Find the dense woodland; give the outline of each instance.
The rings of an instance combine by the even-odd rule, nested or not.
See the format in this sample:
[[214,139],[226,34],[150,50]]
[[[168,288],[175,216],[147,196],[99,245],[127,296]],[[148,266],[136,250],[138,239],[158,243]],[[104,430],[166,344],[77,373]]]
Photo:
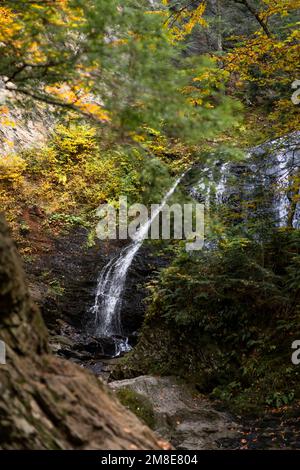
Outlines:
[[[96,379],[68,363],[80,377],[80,389],[76,398],[75,386],[50,382],[48,395],[42,387],[44,372],[62,374],[61,358],[46,359],[60,332],[57,306],[64,303],[67,290],[67,265],[61,278],[42,260],[56,256],[55,244],[72,236],[81,238],[75,256],[79,264],[79,251],[93,267],[94,283],[101,266],[89,258],[100,251],[102,265],[118,244],[98,241],[96,233],[97,209],[103,202],[118,205],[119,196],[127,196],[129,203],[159,203],[176,178],[189,169],[171,201],[182,203],[191,202],[191,188],[197,188],[198,201],[205,202],[205,248],[198,252],[186,252],[184,241],[146,241],[143,256],[149,256],[154,268],[136,282],[136,290],[143,292],[142,313],[132,351],[121,357],[110,371],[109,381],[130,379],[145,375],[174,376],[218,407],[246,422],[260,423],[271,415],[291,433],[287,439],[275,430],[266,446],[300,448],[300,438],[293,427],[300,415],[299,367],[291,362],[293,341],[300,340],[300,199],[299,119],[300,93],[299,46],[300,0],[34,0],[1,0],[0,5],[0,206],[30,282],[31,297],[41,306],[43,319],[30,301],[4,221],[0,226],[0,339],[7,343],[8,364],[0,366],[0,383],[18,403],[13,411],[6,397],[0,399],[0,448],[168,448],[168,444],[144,429],[139,438],[139,423],[133,418],[129,438],[123,436],[126,417],[117,429],[122,410],[117,402],[107,405],[113,417],[113,437],[109,432],[105,410],[90,409],[84,398],[85,382],[97,401],[106,389],[97,390]],[[155,430],[150,404],[129,390],[117,393],[122,403]],[[278,221],[269,207],[276,201],[286,200],[285,221]],[[275,165],[281,167],[288,158],[293,160],[284,179],[269,178]],[[41,281],[51,299],[51,316],[35,286]],[[256,447],[243,434],[233,448]],[[83,399],[76,422],[70,402]],[[97,432],[96,420],[104,421],[104,433]],[[87,437],[81,437],[82,429],[93,421]],[[36,417],[40,410],[46,414],[37,427]],[[35,410],[30,409],[31,395],[36,401]],[[33,347],[26,344],[31,329]],[[53,422],[57,428],[53,434],[47,420]],[[63,320],[73,326],[67,314]],[[75,319],[76,329],[83,318]]]

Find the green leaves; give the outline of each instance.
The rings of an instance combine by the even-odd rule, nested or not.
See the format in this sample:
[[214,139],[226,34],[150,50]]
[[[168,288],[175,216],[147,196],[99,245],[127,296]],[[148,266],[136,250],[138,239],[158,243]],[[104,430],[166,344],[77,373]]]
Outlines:
[[211,334],[212,338],[224,344],[230,344],[249,351],[257,342],[260,328],[265,328],[275,315],[280,316],[294,305],[293,297],[299,292],[299,258],[288,254],[284,275],[278,272],[280,261],[273,257],[271,253],[275,243],[281,243],[281,249],[289,254],[288,236],[278,234],[264,248],[264,259],[261,255],[262,245],[248,239],[236,237],[228,240],[226,244],[222,242],[217,249],[192,256],[187,259],[184,251],[177,256],[172,265],[161,273],[159,282],[153,286],[152,291],[154,302],[151,309],[158,311],[161,317],[165,318],[168,323],[174,323],[179,327],[183,326],[192,328],[196,327]]
[[[92,0],[72,0],[41,2],[14,2],[13,9],[10,1],[6,0],[3,4],[4,19],[0,25],[5,33],[1,41],[0,73],[6,88],[12,92],[12,96],[24,109],[33,107],[36,100],[66,111],[74,110],[108,128],[115,138],[126,140],[143,125],[163,130],[168,136],[190,142],[199,142],[233,126],[236,121],[237,102],[225,96],[222,74],[214,63],[188,59],[182,53],[182,46],[170,41],[169,30],[164,26],[165,17],[150,9],[148,1]],[[196,101],[187,95],[185,90],[193,85]],[[202,72],[209,68],[211,78],[216,74],[216,79],[207,81]],[[206,95],[206,99],[198,98],[203,91]]]

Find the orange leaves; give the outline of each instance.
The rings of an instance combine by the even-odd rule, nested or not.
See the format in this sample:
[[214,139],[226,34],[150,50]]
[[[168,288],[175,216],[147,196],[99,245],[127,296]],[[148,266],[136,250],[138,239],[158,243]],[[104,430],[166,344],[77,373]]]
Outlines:
[[20,31],[21,27],[16,21],[17,17],[17,15],[12,12],[12,10],[6,7],[0,7],[0,41],[5,43],[10,40]]
[[9,111],[9,108],[6,106],[0,106],[0,124],[1,126],[10,127],[15,127],[16,125],[15,121],[11,119]]
[[3,115],[5,116],[9,114],[9,108],[7,106],[3,105],[4,106],[0,106],[0,116],[4,116]]
[[101,121],[110,121],[109,115],[99,104],[90,102],[82,102],[76,105],[82,112],[91,116],[92,117],[97,119]]
[[95,102],[91,95],[89,90],[85,89],[84,83],[81,84],[73,85],[72,87],[66,84],[58,84],[55,86],[48,86],[45,91],[55,97],[59,98],[59,100],[67,105],[69,105],[75,109],[77,108],[79,111],[97,120],[104,122],[111,121],[108,112],[99,104]]

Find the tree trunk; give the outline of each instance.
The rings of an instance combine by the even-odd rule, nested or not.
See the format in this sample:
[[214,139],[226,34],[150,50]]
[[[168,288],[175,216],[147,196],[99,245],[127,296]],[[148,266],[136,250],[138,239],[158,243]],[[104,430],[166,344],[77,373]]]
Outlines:
[[22,267],[14,245],[11,239],[4,219],[0,215],[0,338],[6,345],[6,364],[0,366],[0,449],[156,449],[169,446],[158,440],[155,435],[134,416],[120,405],[102,382],[90,373],[69,362],[61,360],[49,354],[47,343],[47,332],[40,313],[31,301],[25,281]]
[[222,19],[221,4],[221,0],[216,0],[217,20],[217,48],[219,52],[223,51],[223,46],[222,27]]

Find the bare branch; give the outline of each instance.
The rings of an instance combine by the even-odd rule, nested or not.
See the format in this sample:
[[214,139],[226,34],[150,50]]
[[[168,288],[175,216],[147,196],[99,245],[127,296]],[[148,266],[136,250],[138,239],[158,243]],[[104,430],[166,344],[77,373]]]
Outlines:
[[250,4],[248,0],[233,0],[237,3],[244,5],[248,10],[256,19],[264,31],[266,35],[270,38],[272,37],[272,35],[268,27],[266,22],[261,18],[259,12],[252,6]]

